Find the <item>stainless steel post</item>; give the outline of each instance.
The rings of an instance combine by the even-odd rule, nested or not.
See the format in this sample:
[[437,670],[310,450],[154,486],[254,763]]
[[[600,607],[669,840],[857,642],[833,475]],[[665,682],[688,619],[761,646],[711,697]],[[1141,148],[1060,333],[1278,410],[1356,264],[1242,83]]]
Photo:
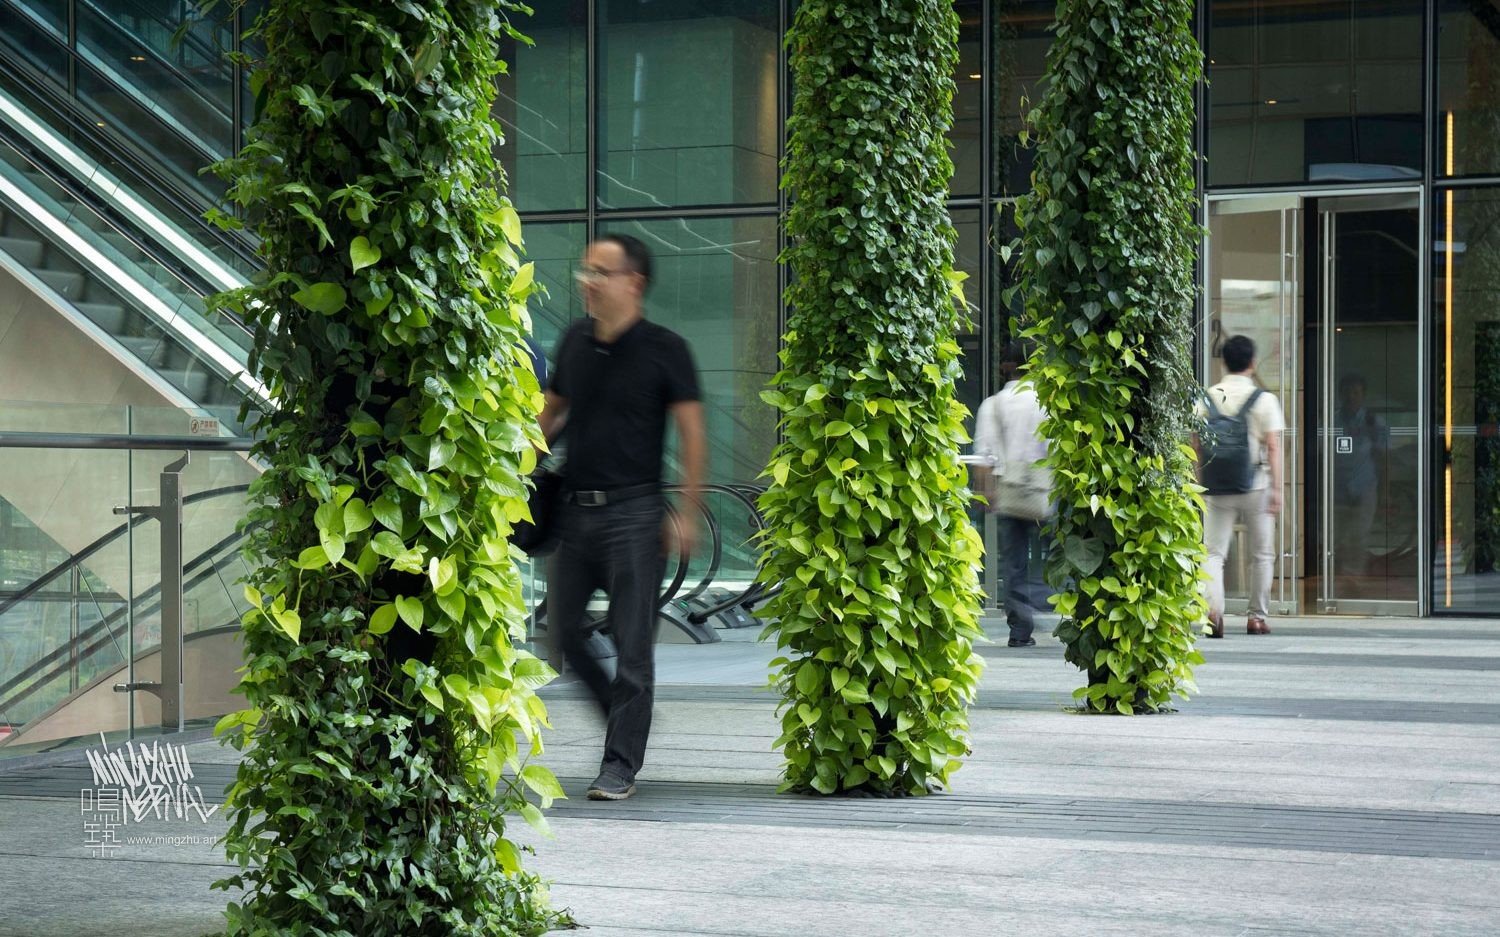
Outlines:
[[81,567],[76,563],[72,569],[70,577],[69,622],[70,639],[69,644],[69,693],[79,690],[79,671],[80,659],[78,643],[80,631],[80,619]]
[[[183,587],[182,512],[183,504],[181,472],[189,463],[191,452],[185,452],[181,458],[165,467],[160,476],[160,504],[155,507],[128,506],[114,508],[117,515],[141,514],[155,519],[160,523],[161,621],[159,682],[137,681],[132,677],[128,682],[113,685],[114,692],[153,692],[161,699],[161,727],[164,732],[181,732],[184,726],[183,642]],[[130,724],[134,725],[134,708]]]
[[184,718],[183,679],[183,549],[182,518],[183,498],[181,473],[189,461],[191,453],[184,453],[183,457],[165,467],[160,476],[160,502],[157,511],[160,524],[161,614],[161,724],[163,731],[182,731]]

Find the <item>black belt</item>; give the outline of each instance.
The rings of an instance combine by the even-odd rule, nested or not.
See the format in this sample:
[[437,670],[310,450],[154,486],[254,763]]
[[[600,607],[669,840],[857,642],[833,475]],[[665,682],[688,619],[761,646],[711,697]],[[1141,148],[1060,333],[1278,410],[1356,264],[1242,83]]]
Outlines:
[[654,482],[610,490],[569,490],[564,498],[567,502],[586,507],[602,507],[649,495],[660,494],[662,487]]

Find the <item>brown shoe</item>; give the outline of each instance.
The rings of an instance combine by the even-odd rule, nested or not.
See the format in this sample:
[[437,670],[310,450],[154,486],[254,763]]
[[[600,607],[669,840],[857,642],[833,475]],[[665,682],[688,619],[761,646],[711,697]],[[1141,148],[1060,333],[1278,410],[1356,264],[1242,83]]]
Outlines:
[[1248,618],[1247,625],[1247,634],[1254,635],[1267,635],[1271,633],[1265,620],[1257,617]]
[[1216,639],[1222,639],[1224,636],[1224,626],[1222,614],[1218,614],[1210,613],[1209,618],[1210,631],[1207,636]]

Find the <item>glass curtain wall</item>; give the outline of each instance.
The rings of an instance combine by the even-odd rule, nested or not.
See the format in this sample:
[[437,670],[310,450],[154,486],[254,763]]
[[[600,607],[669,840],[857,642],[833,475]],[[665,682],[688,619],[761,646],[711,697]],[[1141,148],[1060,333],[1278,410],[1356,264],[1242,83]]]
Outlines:
[[[609,230],[645,237],[662,259],[662,274],[647,311],[693,341],[709,400],[716,481],[750,481],[776,434],[757,397],[771,371],[782,320],[778,173],[789,93],[782,40],[796,0],[560,0],[540,8],[525,28],[537,44],[514,49],[496,110],[510,137],[501,153],[547,296],[536,312],[538,332],[549,346],[568,320],[582,314],[568,274],[587,238]],[[1490,387],[1489,343],[1500,284],[1488,280],[1492,220],[1500,203],[1500,0],[1202,0],[1198,20],[1210,81],[1204,92],[1205,178],[1209,191],[1354,189],[1421,184],[1431,247],[1428,317],[1432,348],[1425,386],[1430,405],[1432,609],[1480,613],[1496,606],[1485,583],[1500,559],[1493,537],[1499,455],[1491,451],[1500,388]],[[1010,279],[996,249],[1014,234],[1007,203],[1028,188],[1032,152],[1018,141],[1024,110],[1040,93],[1054,0],[954,0],[961,24],[952,154],[955,167],[950,204],[973,326],[958,335],[966,366],[959,397],[972,408],[998,388],[994,350],[1011,328],[1000,298]]]
[[[569,273],[588,238],[612,230],[641,236],[658,255],[661,275],[647,302],[648,315],[682,332],[692,344],[704,377],[716,481],[752,482],[775,440],[775,425],[758,396],[774,369],[783,313],[781,305],[779,164],[789,92],[782,39],[795,9],[795,0],[558,0],[518,24],[535,44],[511,44],[494,112],[507,134],[499,153],[516,204],[526,222],[527,249],[548,292],[533,313],[538,337],[550,352],[568,320],[583,314]],[[1006,315],[992,316],[993,297],[1003,285],[992,222],[999,201],[1024,185],[1030,153],[1016,144],[1021,108],[1042,70],[1053,3],[1033,0],[956,0],[961,26],[952,144],[952,218],[957,235],[956,266],[965,273],[971,326],[957,335],[965,357],[960,399],[973,410],[994,389],[989,344],[1009,327]]]
[[[703,380],[710,437],[712,482],[754,482],[776,438],[775,420],[758,395],[774,372],[784,310],[780,296],[787,274],[775,260],[781,248],[779,170],[790,93],[782,38],[795,12],[795,0],[556,0],[517,24],[535,43],[510,46],[494,112],[508,138],[498,153],[525,224],[528,254],[548,292],[532,311],[538,336],[550,354],[566,322],[583,314],[569,274],[588,239],[606,232],[626,232],[644,239],[658,257],[658,279],[647,300],[647,315],[682,333],[692,346]],[[970,320],[958,335],[965,371],[957,394],[971,410],[997,389],[991,349],[1009,330],[1008,313],[995,307],[1006,278],[996,252],[1002,203],[1026,187],[1031,153],[1017,144],[1022,108],[1043,70],[1054,6],[1052,0],[954,0],[961,26],[952,147],[951,215],[957,237],[955,266],[970,276],[964,285]]]
[[1431,121],[1438,181],[1433,204],[1433,347],[1434,548],[1432,606],[1435,612],[1494,612],[1500,608],[1500,402],[1500,178],[1500,3],[1495,0],[1436,0],[1436,110]]
[[[1203,0],[1199,18],[1210,80],[1205,91],[1206,179],[1211,193],[1255,188],[1300,192],[1312,205],[1328,187],[1354,192],[1419,185],[1427,230],[1421,252],[1428,281],[1420,301],[1429,351],[1414,377],[1428,401],[1418,429],[1427,449],[1426,491],[1405,480],[1426,502],[1428,565],[1416,577],[1427,580],[1432,613],[1494,614],[1500,605],[1500,388],[1500,232],[1500,0]],[[1362,279],[1376,282],[1373,268]]]
[[1422,139],[1424,0],[1208,0],[1202,6],[1210,80],[1207,90],[1207,178],[1210,186],[1421,179],[1424,165]]

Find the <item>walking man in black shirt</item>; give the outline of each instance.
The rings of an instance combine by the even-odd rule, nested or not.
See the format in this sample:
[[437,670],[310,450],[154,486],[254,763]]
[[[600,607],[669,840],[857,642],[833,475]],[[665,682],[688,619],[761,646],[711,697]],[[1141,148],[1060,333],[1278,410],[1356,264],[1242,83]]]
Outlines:
[[[589,317],[570,327],[560,340],[540,422],[548,441],[560,435],[566,443],[565,495],[560,517],[561,539],[551,567],[548,620],[569,666],[586,682],[608,720],[601,771],[587,793],[592,800],[619,800],[631,796],[645,754],[652,715],[656,602],[671,536],[662,493],[663,450],[669,413],[678,433],[684,501],[689,503],[677,534],[682,550],[691,551],[695,537],[691,505],[699,497],[706,452],[705,430],[696,371],[685,340],[671,331],[643,318],[643,298],[651,282],[652,260],[645,244],[630,236],[607,235],[589,244],[575,274]],[[587,604],[597,588],[609,596],[609,621],[618,653],[614,679],[587,653],[583,623]]]

